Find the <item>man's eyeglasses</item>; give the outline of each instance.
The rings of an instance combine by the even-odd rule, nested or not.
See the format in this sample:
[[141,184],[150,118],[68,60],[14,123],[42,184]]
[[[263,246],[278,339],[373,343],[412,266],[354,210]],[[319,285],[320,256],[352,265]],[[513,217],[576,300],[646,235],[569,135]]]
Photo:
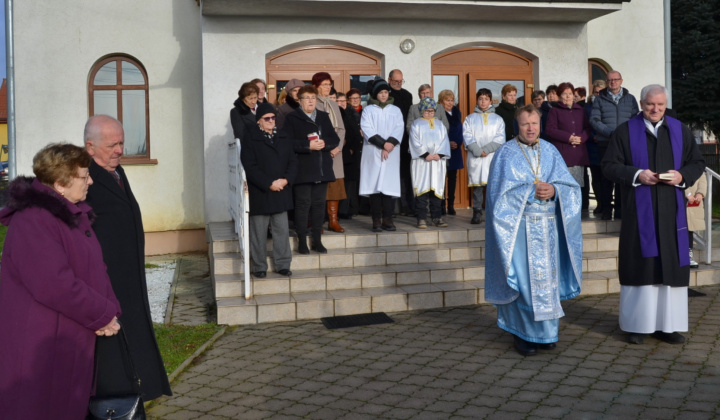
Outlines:
[[396,85],[401,85],[405,84],[405,80],[404,79],[400,80],[392,80],[391,78],[390,83]]
[[607,79],[607,81],[608,83],[613,82],[617,82],[623,80],[619,78],[614,78],[616,79]]
[[267,121],[265,122],[275,121],[276,117],[274,116],[270,116],[266,117],[262,117],[262,120]]

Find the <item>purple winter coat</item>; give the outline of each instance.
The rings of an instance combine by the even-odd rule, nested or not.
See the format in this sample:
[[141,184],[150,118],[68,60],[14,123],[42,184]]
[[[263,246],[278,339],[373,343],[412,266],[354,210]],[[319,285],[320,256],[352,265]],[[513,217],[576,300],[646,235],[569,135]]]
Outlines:
[[[578,104],[574,104],[570,108],[559,101],[551,108],[547,118],[547,123],[545,130],[546,140],[550,141],[559,151],[564,159],[568,167],[573,166],[589,166],[589,160],[587,148],[585,144],[591,136],[592,129],[587,116],[583,107]],[[572,134],[581,137],[582,145],[574,146],[569,143],[569,139]]]
[[0,417],[10,419],[35,419],[46,418],[76,420],[85,418],[93,384],[94,355],[96,338],[95,331],[105,326],[116,316],[120,316],[120,306],[114,295],[98,241],[91,227],[92,210],[85,202],[72,204],[50,188],[31,178],[20,177],[10,184],[8,205],[0,211],[0,222],[9,226],[4,246],[0,274]]

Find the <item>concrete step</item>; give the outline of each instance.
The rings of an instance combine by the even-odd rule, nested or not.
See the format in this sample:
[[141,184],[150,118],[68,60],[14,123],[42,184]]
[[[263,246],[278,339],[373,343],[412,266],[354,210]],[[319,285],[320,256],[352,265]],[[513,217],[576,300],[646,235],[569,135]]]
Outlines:
[[[295,292],[260,295],[247,299],[240,297],[217,298],[218,323],[233,325],[291,321],[374,312],[391,312],[470,305],[485,303],[484,296],[484,281],[475,280],[459,282],[434,282],[423,284],[345,289],[311,292]],[[584,274],[582,295],[617,293],[620,289],[616,271],[598,271]],[[690,279],[690,286],[702,286],[720,283],[720,264],[706,265],[701,263],[700,268],[691,270]]]

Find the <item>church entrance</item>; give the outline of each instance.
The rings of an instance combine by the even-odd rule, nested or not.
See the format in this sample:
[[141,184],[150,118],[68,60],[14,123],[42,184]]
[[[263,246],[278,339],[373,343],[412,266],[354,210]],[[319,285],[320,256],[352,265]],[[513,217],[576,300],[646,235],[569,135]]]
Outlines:
[[[476,105],[475,92],[483,87],[490,89],[493,94],[493,105],[500,103],[502,86],[509,83],[514,85],[518,91],[518,103],[525,104],[530,102],[530,96],[534,88],[533,80],[533,60],[509,51],[496,48],[476,47],[469,47],[441,53],[434,57],[432,61],[433,89],[435,96],[444,89],[448,89],[454,92],[457,104],[461,111],[464,119],[468,114],[473,112]],[[455,205],[456,208],[467,208],[471,206],[471,192],[468,187],[467,173],[465,169],[458,171]],[[466,154],[463,149],[464,160]]]
[[313,45],[293,48],[270,57],[266,61],[268,97],[272,103],[276,103],[278,95],[290,79],[295,78],[310,83],[312,77],[315,73],[323,71],[329,73],[333,79],[335,89],[339,92],[346,92],[352,88],[357,88],[364,93],[366,82],[377,75],[381,75],[381,57],[361,49],[338,45]]

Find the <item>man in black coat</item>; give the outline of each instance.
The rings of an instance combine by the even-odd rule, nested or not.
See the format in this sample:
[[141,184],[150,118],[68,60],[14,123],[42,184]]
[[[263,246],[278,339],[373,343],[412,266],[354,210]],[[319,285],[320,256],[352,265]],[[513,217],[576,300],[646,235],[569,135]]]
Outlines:
[[613,132],[607,151],[602,160],[602,170],[611,181],[619,183],[622,196],[623,217],[621,226],[618,270],[621,287],[619,324],[621,329],[629,333],[628,341],[633,344],[642,344],[647,333],[672,345],[686,341],[678,331],[688,331],[687,289],[689,285],[689,248],[685,204],[683,190],[693,184],[703,173],[705,163],[689,129],[677,120],[666,115],[667,91],[661,85],[649,85],[641,91],[641,113],[622,124]]
[[[411,158],[408,147],[409,143],[409,133],[406,129],[400,146],[401,154],[400,171],[402,194],[401,206],[406,213],[414,215],[415,202],[411,175]],[[413,94],[402,87],[405,82],[403,78],[403,73],[398,69],[390,70],[388,81],[391,88],[389,97],[393,98],[393,104],[401,110],[404,126],[407,127],[407,122],[410,108],[413,103]]]
[[[127,336],[132,363],[141,381],[140,390],[145,402],[163,395],[172,395],[164,366],[155,337],[148,300],[144,260],[144,233],[140,210],[123,169],[119,164],[124,145],[124,132],[121,124],[114,118],[104,115],[90,117],[85,127],[84,140],[87,151],[93,158],[89,170],[94,183],[89,187],[86,201],[98,216],[93,227],[102,248],[103,256],[114,291],[121,306],[122,314],[119,320]],[[99,337],[97,343],[97,396],[128,394],[138,391],[137,385],[132,383],[131,366],[128,362],[120,334],[112,337]]]

